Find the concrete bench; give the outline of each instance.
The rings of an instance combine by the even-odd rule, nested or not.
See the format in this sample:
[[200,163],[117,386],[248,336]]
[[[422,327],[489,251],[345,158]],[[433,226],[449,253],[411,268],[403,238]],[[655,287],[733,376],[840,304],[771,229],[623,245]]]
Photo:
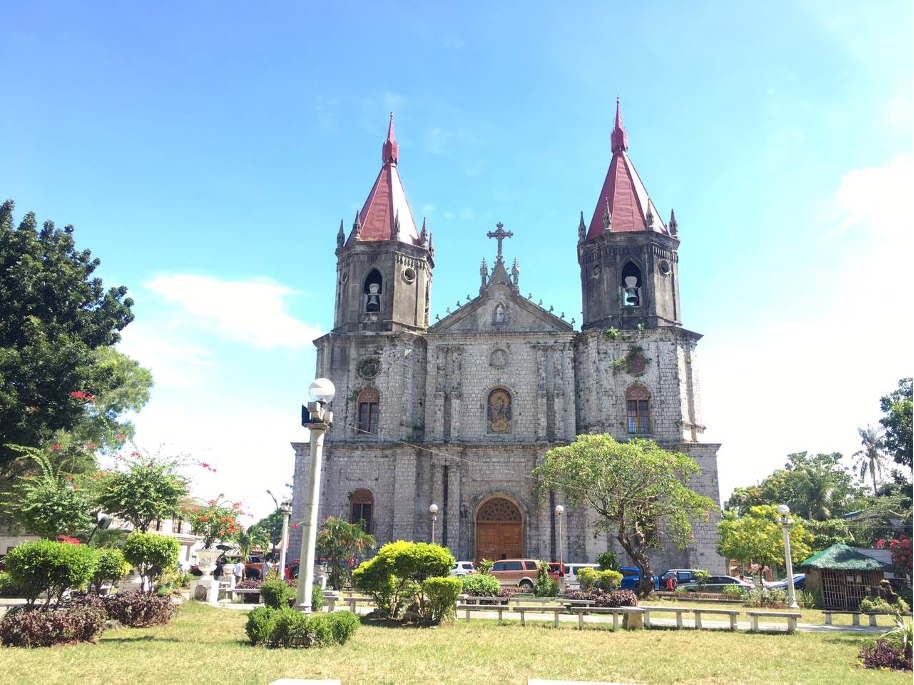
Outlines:
[[827,610],[823,611],[825,618],[825,625],[833,625],[832,620],[832,615],[850,615],[852,618],[852,626],[860,626],[860,616],[864,615],[869,618],[869,626],[877,627],[876,617],[880,615],[888,615],[883,612],[861,612],[837,610]]
[[526,596],[520,597],[515,595],[510,598],[510,601],[515,602],[547,604],[558,600],[558,597],[544,597]]
[[455,605],[455,611],[465,611],[465,620],[469,623],[471,612],[478,611],[494,611],[498,613],[499,626],[503,624],[503,613],[510,610],[506,604],[489,605],[471,604],[466,604],[464,603]]
[[777,612],[755,611],[745,611],[750,619],[750,630],[754,632],[759,632],[758,621],[759,617],[766,618],[787,618],[788,622],[787,633],[792,633],[796,631],[797,625],[797,619],[803,615],[798,612]]
[[367,597],[348,596],[345,600],[349,607],[349,610],[356,614],[356,608],[357,604],[370,604],[374,602],[373,598]]
[[635,615],[643,618],[645,610],[639,607],[603,607],[579,606],[568,609],[570,613],[577,614],[578,618],[578,629],[583,630],[585,613],[594,614],[611,614],[613,621],[613,631],[618,629],[620,616],[626,616]]
[[511,599],[506,597],[486,596],[458,595],[458,603],[463,604],[498,605],[500,604],[507,605]]
[[525,612],[542,613],[547,613],[552,612],[554,615],[554,627],[559,628],[559,615],[565,612],[565,607],[561,606],[548,607],[541,605],[540,606],[534,605],[517,605],[507,609],[511,612],[515,612],[520,614],[520,622],[523,627],[525,624]]
[[662,607],[650,605],[642,605],[642,607],[645,611],[644,617],[645,627],[651,627],[650,618],[650,614],[658,612],[669,613],[676,613],[676,628],[683,629],[683,622],[682,615],[692,611],[692,608],[670,607]]
[[692,608],[694,615],[696,629],[702,629],[702,614],[721,615],[728,615],[730,622],[730,630],[737,630],[737,617],[740,613],[740,610],[736,609],[720,609]]
[[242,589],[225,587],[225,588],[220,587],[219,592],[228,596],[229,600],[233,600],[235,595],[246,595],[259,594],[260,590],[256,588],[248,588]]

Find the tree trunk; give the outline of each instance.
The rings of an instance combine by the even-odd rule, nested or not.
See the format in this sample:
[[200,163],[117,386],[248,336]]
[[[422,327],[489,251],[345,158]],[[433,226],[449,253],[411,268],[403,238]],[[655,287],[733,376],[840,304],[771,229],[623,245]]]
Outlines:
[[641,577],[636,587],[637,594],[641,598],[648,597],[654,588],[653,576],[648,558],[641,548],[636,549],[625,534],[620,532],[616,537],[632,561],[639,570]]

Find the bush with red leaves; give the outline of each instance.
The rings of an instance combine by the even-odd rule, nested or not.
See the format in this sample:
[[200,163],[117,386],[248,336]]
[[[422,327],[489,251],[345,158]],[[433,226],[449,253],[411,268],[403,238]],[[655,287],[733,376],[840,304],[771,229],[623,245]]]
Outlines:
[[143,627],[153,625],[167,624],[177,611],[178,607],[168,596],[160,596],[147,594],[139,591],[120,593],[106,599],[105,604],[109,618],[119,621],[123,625],[133,627]]
[[859,655],[862,666],[869,669],[886,669],[898,671],[912,671],[912,649],[909,644],[906,648],[894,645],[884,639],[877,639],[874,644],[864,646]]

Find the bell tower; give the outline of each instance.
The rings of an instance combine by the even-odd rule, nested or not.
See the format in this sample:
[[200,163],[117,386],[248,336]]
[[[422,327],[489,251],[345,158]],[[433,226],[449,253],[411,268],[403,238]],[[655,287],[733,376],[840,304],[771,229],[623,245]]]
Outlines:
[[621,108],[617,98],[615,125],[612,134],[612,159],[589,225],[585,224],[582,211],[578,227],[578,259],[581,271],[583,315],[583,329],[594,328],[629,330],[640,327],[647,329],[681,325],[678,278],[678,226],[673,212],[667,225],[663,223],[629,157],[627,132],[622,123]]
[[422,331],[428,327],[434,248],[424,219],[421,230],[417,230],[398,170],[399,149],[394,132],[394,120],[391,112],[387,138],[382,146],[382,167],[363,207],[356,215],[347,238],[342,220],[337,235],[337,280],[334,325],[333,333],[367,331]]

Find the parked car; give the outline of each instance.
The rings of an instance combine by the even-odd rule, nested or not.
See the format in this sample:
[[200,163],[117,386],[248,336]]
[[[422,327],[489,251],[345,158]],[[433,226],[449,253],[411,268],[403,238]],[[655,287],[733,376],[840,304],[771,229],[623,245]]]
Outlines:
[[556,562],[549,562],[549,571],[548,573],[549,577],[558,582],[561,579],[566,577],[567,565]]
[[584,568],[591,568],[595,570],[599,568],[599,564],[589,563],[573,563],[565,563],[566,574],[565,579],[567,589],[575,590],[580,589],[580,582],[577,578],[578,571]]
[[539,561],[534,559],[506,559],[497,561],[493,565],[491,573],[499,582],[503,586],[517,586],[525,590],[532,590],[536,581]]
[[[762,583],[765,589],[779,589],[786,590],[788,585],[788,580],[785,578],[778,581]],[[805,589],[805,584],[806,574],[795,574],[793,575],[795,589],[800,590]]]
[[474,574],[475,572],[475,567],[472,561],[456,561],[449,574],[451,576],[460,576]]
[[[641,577],[641,573],[639,569],[635,567],[620,567],[619,571],[622,573],[623,577],[620,586],[621,589],[634,590],[640,582]],[[654,576],[654,589],[659,590],[659,577]]]
[[722,593],[725,587],[730,586],[736,586],[746,590],[754,590],[755,586],[753,583],[730,576],[709,576],[707,582],[702,586],[695,582],[690,582],[680,586],[691,592]]
[[677,586],[692,582],[695,582],[695,573],[701,569],[670,569],[659,577],[659,588],[665,591],[668,578],[673,577]]

